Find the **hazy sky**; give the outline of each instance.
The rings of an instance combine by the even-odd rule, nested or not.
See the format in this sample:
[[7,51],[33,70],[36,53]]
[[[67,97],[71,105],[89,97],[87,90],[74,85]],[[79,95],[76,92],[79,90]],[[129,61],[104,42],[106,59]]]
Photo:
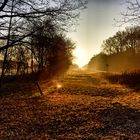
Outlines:
[[100,47],[102,43],[102,41],[106,39],[116,33],[119,29],[119,28],[114,26],[113,24],[115,23],[114,19],[119,19],[120,17],[120,13],[122,10],[123,5],[122,7],[123,0],[89,0],[87,7],[81,14],[80,20],[79,23],[80,24],[77,28],[77,31],[75,32],[70,33],[70,37],[76,42],[77,47],[74,53],[77,57],[74,62],[81,66],[82,66],[88,63],[88,62],[93,55],[99,53],[100,51]]

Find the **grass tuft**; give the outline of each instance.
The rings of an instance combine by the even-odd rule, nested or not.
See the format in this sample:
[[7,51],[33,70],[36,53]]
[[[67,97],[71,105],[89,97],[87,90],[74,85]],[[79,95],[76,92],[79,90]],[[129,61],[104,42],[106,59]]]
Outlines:
[[132,71],[124,72],[120,74],[108,74],[105,76],[108,81],[109,79],[109,82],[113,83],[117,83],[123,85],[125,85],[131,88],[135,88],[139,86],[140,84],[140,70],[134,70]]

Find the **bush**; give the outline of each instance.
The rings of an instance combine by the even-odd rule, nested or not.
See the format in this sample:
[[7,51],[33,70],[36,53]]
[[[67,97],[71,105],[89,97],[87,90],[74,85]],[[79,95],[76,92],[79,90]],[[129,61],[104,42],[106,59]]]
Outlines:
[[140,70],[134,70],[132,71],[124,72],[120,74],[108,74],[106,75],[106,79],[110,81],[108,82],[114,83],[118,83],[124,85],[126,85],[130,87],[135,87],[140,84]]

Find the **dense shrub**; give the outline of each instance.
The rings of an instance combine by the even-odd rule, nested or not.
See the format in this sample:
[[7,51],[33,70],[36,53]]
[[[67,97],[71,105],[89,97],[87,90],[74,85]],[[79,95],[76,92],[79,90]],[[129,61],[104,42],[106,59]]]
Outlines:
[[132,71],[124,72],[120,74],[108,74],[106,75],[106,79],[107,79],[112,83],[118,83],[124,85],[126,85],[130,87],[135,87],[139,85],[140,83],[140,70],[136,70]]

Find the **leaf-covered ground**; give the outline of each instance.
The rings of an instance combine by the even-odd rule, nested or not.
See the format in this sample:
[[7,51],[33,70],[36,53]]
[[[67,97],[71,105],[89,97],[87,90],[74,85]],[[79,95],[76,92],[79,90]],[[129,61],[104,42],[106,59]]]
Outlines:
[[[67,140],[140,140],[140,93],[132,90],[120,85],[111,84],[98,74],[72,74],[74,75],[69,75],[59,82],[62,86],[62,87],[58,89],[55,87],[56,81],[54,82],[55,84],[51,87],[45,84],[42,85],[44,96],[40,96],[34,88],[29,88],[29,85],[24,85],[17,90],[13,90],[8,84],[5,88],[0,90],[1,94],[6,94],[0,97],[0,140]],[[17,84],[15,87],[19,85]]]

